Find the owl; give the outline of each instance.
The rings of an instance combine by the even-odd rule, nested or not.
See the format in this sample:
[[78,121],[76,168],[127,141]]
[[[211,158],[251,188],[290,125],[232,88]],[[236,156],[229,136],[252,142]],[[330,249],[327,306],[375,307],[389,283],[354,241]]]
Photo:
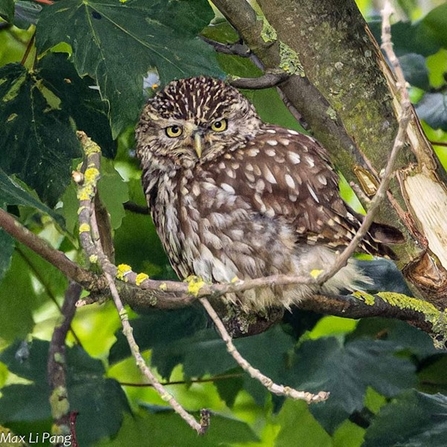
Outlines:
[[[327,151],[313,138],[295,131],[264,123],[257,114],[253,105],[236,89],[220,80],[206,77],[195,77],[171,82],[145,105],[136,129],[136,153],[142,165],[142,183],[154,224],[174,270],[183,279],[193,274],[210,283],[229,282],[278,274],[308,276],[313,272],[323,270],[331,266],[337,255],[350,241],[361,223],[361,217],[354,213],[340,198],[338,186],[339,179],[330,162]],[[315,293],[337,294],[342,290],[351,291],[370,281],[352,258],[349,263],[323,285],[295,285],[264,287],[238,293],[228,294],[223,298],[248,312],[279,306],[288,308]],[[393,228],[375,224],[359,246],[359,251],[381,256],[394,254],[384,243],[395,240]]]

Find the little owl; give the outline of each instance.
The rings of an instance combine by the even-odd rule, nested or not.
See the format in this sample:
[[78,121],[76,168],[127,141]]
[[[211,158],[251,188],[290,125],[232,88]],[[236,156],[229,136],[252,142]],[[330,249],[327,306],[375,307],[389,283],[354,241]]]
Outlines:
[[[195,77],[171,82],[145,105],[136,131],[137,151],[143,170],[142,181],[153,221],[175,272],[183,279],[193,274],[210,283],[229,282],[235,279],[255,278],[278,274],[309,276],[314,270],[323,270],[332,265],[338,252],[349,243],[362,221],[339,197],[338,177],[331,165],[326,150],[313,138],[295,131],[263,123],[251,103],[234,88],[219,80],[205,77]],[[258,311],[273,306],[283,306],[287,308],[314,293],[337,294],[341,289],[352,290],[369,281],[353,259],[323,286],[303,285],[265,287],[225,296],[227,300],[237,303],[240,309]],[[390,255],[392,251],[383,245],[391,228],[375,224],[359,246],[359,250],[375,255]]]

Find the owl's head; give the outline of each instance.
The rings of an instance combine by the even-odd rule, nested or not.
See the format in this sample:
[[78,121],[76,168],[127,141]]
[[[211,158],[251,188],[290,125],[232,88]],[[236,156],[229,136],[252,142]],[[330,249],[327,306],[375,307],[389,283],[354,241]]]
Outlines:
[[208,161],[244,143],[254,135],[262,123],[251,103],[239,93],[239,91],[220,80],[206,77],[196,77],[171,82],[145,105],[136,131],[137,143],[137,155],[142,161],[143,166],[151,165],[160,169],[187,168],[204,161]]

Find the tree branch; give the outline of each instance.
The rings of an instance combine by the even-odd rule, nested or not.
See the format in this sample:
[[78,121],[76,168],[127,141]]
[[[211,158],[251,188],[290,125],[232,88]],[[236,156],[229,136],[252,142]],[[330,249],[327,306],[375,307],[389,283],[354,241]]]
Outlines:
[[398,86],[401,97],[401,113],[398,121],[399,125],[397,134],[381,181],[374,197],[369,203],[368,210],[360,227],[349,244],[337,258],[333,266],[331,267],[318,277],[318,283],[322,284],[335,275],[340,269],[346,265],[348,261],[354,253],[358,245],[367,233],[374,221],[380,206],[386,198],[390,183],[395,171],[396,163],[399,153],[406,144],[406,136],[408,127],[411,117],[411,103],[409,98],[403,73],[398,60],[392,48],[391,37],[391,29],[389,21],[389,17],[392,12],[388,2],[385,2],[385,7],[382,13],[383,20],[382,35],[383,47],[395,70],[398,81]]
[[209,423],[206,411],[202,410],[202,420],[199,424],[193,416],[188,413],[157,379],[145,362],[138,345],[133,335],[133,329],[129,321],[128,315],[121,300],[118,290],[115,284],[116,267],[112,264],[103,250],[95,209],[95,199],[97,191],[97,184],[100,174],[100,148],[82,132],[77,133],[86,154],[85,169],[81,176],[76,176],[79,180],[78,198],[80,206],[78,211],[79,219],[81,245],[89,256],[90,262],[97,263],[103,270],[116,308],[118,312],[127,342],[138,367],[162,399],[168,403],[181,417],[192,428],[199,434],[204,434]]
[[316,394],[308,392],[295,390],[296,389],[274,383],[271,379],[263,374],[257,369],[252,366],[239,352],[233,343],[231,338],[222,321],[214,309],[206,298],[201,298],[200,301],[203,306],[214,323],[222,339],[225,343],[227,347],[227,350],[234,359],[252,378],[257,380],[272,393],[277,395],[289,397],[296,400],[303,400],[309,403],[315,403],[325,401],[329,396],[328,392],[321,391]]
[[84,286],[88,289],[103,289],[104,285],[99,278],[89,271],[84,269],[74,262],[69,259],[64,253],[57,250],[50,246],[47,242],[30,231],[22,225],[12,216],[4,210],[0,208],[0,227],[15,239],[28,247],[44,259],[64,273],[68,278]]
[[75,431],[70,422],[71,418],[70,407],[66,379],[66,370],[65,343],[67,334],[70,329],[71,323],[75,315],[76,308],[75,304],[78,300],[82,291],[82,287],[78,284],[74,282],[70,282],[65,294],[65,298],[62,307],[61,312],[63,318],[61,324],[54,329],[51,340],[48,355],[47,369],[50,388],[50,403],[53,420],[53,430],[59,434],[68,435],[72,434],[72,442],[76,437]]

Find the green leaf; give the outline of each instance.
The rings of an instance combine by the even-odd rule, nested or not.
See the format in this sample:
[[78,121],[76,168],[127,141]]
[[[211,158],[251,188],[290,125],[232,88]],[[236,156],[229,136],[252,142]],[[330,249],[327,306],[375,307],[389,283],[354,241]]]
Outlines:
[[[167,272],[170,267],[169,262],[160,241],[150,216],[131,212],[127,212],[124,217],[120,226],[116,231],[114,237],[117,264],[122,263],[131,264],[134,271],[147,273],[151,276],[162,277],[165,279],[176,279],[175,274],[165,275],[161,274]],[[133,179],[127,183],[132,200],[140,204],[145,204],[141,182],[142,181]],[[138,238],[134,237],[138,233]]]
[[[68,396],[71,408],[79,413],[76,422],[76,431],[80,445],[90,445],[101,438],[114,436],[121,426],[124,413],[130,411],[126,398],[120,386],[115,380],[104,378],[105,371],[101,361],[90,357],[82,348],[76,346],[66,350],[67,378]],[[6,364],[9,370],[20,376],[33,381],[32,385],[14,385],[3,387],[0,402],[0,420],[5,421],[42,420],[50,417],[49,396],[49,390],[47,374],[47,363],[49,343],[45,341],[35,339],[24,347],[23,343],[17,342],[10,346],[0,354],[0,360]]]
[[214,58],[214,51],[196,36],[212,18],[213,14],[207,0],[173,0],[165,1],[129,0],[121,3],[116,0],[66,0],[45,8],[41,14],[36,36],[36,46],[41,53],[63,41],[72,46],[72,58],[77,71],[82,76],[87,74],[97,81],[102,98],[110,103],[112,133],[114,138],[128,125],[135,122],[143,102],[143,78],[150,68],[157,68],[162,84],[174,78],[186,77],[201,74],[219,74]]
[[416,382],[415,367],[410,361],[404,358],[399,358],[394,355],[398,348],[396,344],[391,342],[364,340],[358,340],[342,345],[335,337],[304,342],[296,352],[297,356],[293,370],[294,384],[298,389],[309,391],[318,391],[322,390],[331,392],[329,399],[324,403],[312,405],[311,412],[327,431],[332,433],[340,423],[348,417],[352,412],[360,410],[363,406],[366,389],[370,386],[382,394],[389,397],[393,396]]
[[408,350],[419,359],[424,359],[429,356],[439,354],[439,350],[434,347],[433,340],[428,334],[402,321],[385,318],[370,318],[360,320],[354,332],[347,337],[348,340],[365,338],[374,339],[380,338],[394,343],[401,350]]
[[98,90],[94,88],[95,82],[89,77],[80,78],[73,65],[67,58],[67,54],[57,53],[49,53],[38,62],[38,72],[45,86],[60,99],[60,109],[71,117],[76,124],[76,129],[85,131],[89,137],[99,145],[104,156],[110,158],[114,158],[116,154],[116,143],[112,138],[108,117],[108,107],[106,102],[102,101]]
[[447,132],[447,109],[446,105],[447,97],[446,93],[426,93],[416,106],[416,110],[419,118],[425,121],[434,129],[441,129]]
[[385,406],[376,417],[366,433],[364,447],[374,447],[378,446],[385,447],[401,446],[410,447],[445,447],[447,435],[447,397],[441,394],[429,395],[412,390],[404,393]]
[[[405,22],[399,22],[391,26],[391,31],[394,51],[398,57],[408,53],[416,53],[424,56],[428,56],[437,52],[441,46],[438,38],[431,28],[426,24],[425,19],[417,23]],[[368,24],[375,37],[377,42],[381,42],[381,22],[377,21]]]
[[0,4],[0,17],[10,23],[13,21],[14,13],[14,0],[3,0]]
[[51,299],[62,296],[67,286],[67,279],[62,273],[25,246],[18,244],[13,256],[11,266],[0,285],[0,338],[11,340],[25,337],[34,327],[33,312]]
[[[164,377],[168,377],[176,364],[182,364],[185,377],[200,377],[206,374],[216,375],[224,373],[237,366],[231,355],[227,352],[225,345],[214,329],[204,329],[194,333],[192,336],[166,343],[161,342],[153,347],[151,362]],[[241,354],[255,367],[259,369],[274,380],[280,380],[281,374],[286,363],[285,353],[293,344],[292,339],[284,333],[280,327],[276,327],[261,334],[236,340],[234,342]],[[251,388],[257,398],[259,388]]]
[[443,47],[447,49],[447,36],[445,31],[447,26],[447,4],[442,4],[432,10],[426,15],[422,21],[422,23],[432,34]]
[[24,29],[28,29],[31,24],[36,24],[38,20],[41,9],[42,11],[42,6],[34,1],[19,0],[15,2],[15,8],[14,25],[20,28]]
[[243,388],[244,384],[244,379],[243,374],[238,368],[233,370],[227,371],[227,375],[236,374],[238,377],[218,378],[213,382],[221,398],[225,403],[228,407],[232,407],[238,394]]
[[431,393],[438,390],[443,390],[447,389],[447,378],[445,372],[447,368],[447,357],[444,351],[443,355],[439,355],[439,350],[437,355],[432,356],[425,362],[421,363],[420,370],[418,377],[420,384],[418,390],[424,392]]
[[5,172],[0,167],[0,204],[7,205],[21,205],[31,207],[39,211],[52,217],[59,225],[63,226],[64,224],[62,217],[60,215],[44,204],[21,186],[19,182],[7,176]]
[[15,174],[28,185],[36,191],[44,202],[54,205],[70,180],[71,159],[80,156],[80,146],[73,130],[70,125],[68,116],[61,111],[56,109],[51,97],[43,87],[40,81],[26,71],[24,67],[19,64],[10,64],[0,68],[0,97],[3,102],[3,106],[0,110],[0,120],[4,123],[0,128],[0,139],[7,150],[0,159],[0,166],[8,175]]
[[15,245],[14,239],[2,229],[0,229],[0,282],[10,267],[13,253]]
[[32,312],[38,306],[39,301],[32,284],[32,278],[29,273],[27,262],[16,252],[12,259],[11,266],[4,276],[0,286],[0,338],[10,341],[18,338],[22,338],[32,331],[34,324]]
[[331,447],[332,443],[331,438],[328,434],[318,423],[309,411],[308,405],[302,401],[297,401],[287,400],[278,415],[276,421],[281,428],[275,442],[275,447],[289,447],[295,445],[299,445],[300,440],[305,442],[305,447]]
[[246,423],[219,415],[212,414],[210,428],[204,436],[199,436],[176,414],[171,411],[158,412],[154,414],[141,411],[134,417],[126,416],[122,427],[115,439],[99,443],[98,447],[144,446],[149,445],[159,447],[187,446],[202,447],[229,447],[237,443],[241,444],[258,441],[258,439]]
[[49,403],[49,388],[46,382],[39,382],[39,384],[23,385],[12,385],[2,388],[2,395],[0,399],[0,420],[7,422],[35,421],[48,419],[52,416]]
[[[194,306],[176,310],[152,310],[146,315],[141,315],[139,318],[132,320],[133,331],[136,339],[139,345],[142,350],[154,347],[158,345],[167,346],[172,343],[190,336],[200,329],[206,327],[206,318],[203,310]],[[117,335],[117,341],[110,350],[109,363],[113,364],[126,358],[131,354],[125,338],[120,331]]]
[[0,360],[7,365],[9,371],[21,377],[36,383],[45,382],[47,378],[46,373],[46,368],[48,352],[48,342],[40,340],[34,340],[29,343],[25,341],[21,341],[17,340],[6,349],[0,353]]
[[98,189],[102,202],[110,215],[111,223],[113,229],[119,228],[125,215],[123,204],[129,200],[128,188],[127,184],[116,170],[110,161],[102,159],[101,164],[101,177],[98,185]]
[[302,132],[303,129],[287,108],[275,89],[264,89],[258,90],[244,91],[245,96],[253,103],[257,111],[263,120],[266,122]]
[[399,58],[400,65],[404,73],[405,79],[410,85],[420,88],[426,91],[430,88],[429,77],[429,72],[426,65],[426,61],[424,57],[418,54],[410,53],[404,55]]

